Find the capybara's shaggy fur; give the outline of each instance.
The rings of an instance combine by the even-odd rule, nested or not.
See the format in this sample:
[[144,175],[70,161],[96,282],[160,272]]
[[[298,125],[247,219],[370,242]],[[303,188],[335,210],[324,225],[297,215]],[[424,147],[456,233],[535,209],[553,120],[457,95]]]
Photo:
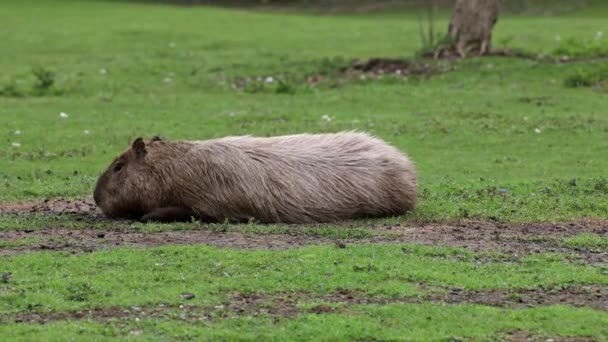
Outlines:
[[412,162],[395,148],[378,139],[364,133],[345,132],[332,134],[306,134],[261,138],[248,136],[223,138],[205,141],[167,141],[155,138],[145,143],[140,137],[134,141],[132,147],[116,159],[98,180],[94,193],[94,199],[105,215],[112,218],[131,218],[154,221],[188,220],[192,217],[208,221],[239,220],[256,220],[263,223],[302,223],[325,222],[364,217],[396,215],[415,210],[417,195],[417,180]]

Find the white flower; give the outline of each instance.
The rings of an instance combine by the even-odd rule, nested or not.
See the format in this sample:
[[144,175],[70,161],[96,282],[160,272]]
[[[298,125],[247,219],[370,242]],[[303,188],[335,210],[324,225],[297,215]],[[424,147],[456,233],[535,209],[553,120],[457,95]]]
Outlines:
[[169,48],[175,48],[176,46],[177,45],[173,42],[171,42],[168,44]]
[[68,114],[64,112],[60,112],[59,116],[62,118],[68,118],[69,116]]
[[89,135],[90,133],[90,131],[89,130],[85,130],[82,132],[86,135]]
[[559,42],[560,40],[561,42],[561,36],[560,35],[556,35],[554,38],[554,40]]
[[17,130],[13,133],[16,135],[20,135],[21,133],[21,131],[19,130]]
[[534,130],[537,134],[541,133],[541,129],[539,128],[535,128],[535,130]]
[[600,31],[596,32],[596,34],[595,39],[598,40],[602,39],[603,35],[603,32],[601,31]]
[[103,68],[99,70],[99,73],[102,75],[106,75],[107,73],[107,69]]
[[15,142],[11,144],[13,148],[14,147],[17,148],[21,146],[21,145],[22,144],[18,143]]
[[525,115],[523,118],[524,121],[527,121],[528,119],[527,115],[526,117]]
[[172,82],[172,78],[168,77],[167,76],[164,80],[165,83],[169,83]]
[[272,83],[274,80],[272,76],[268,76],[265,81],[267,82],[265,83]]
[[324,121],[329,122],[333,119],[331,117],[327,115],[324,115],[321,117]]

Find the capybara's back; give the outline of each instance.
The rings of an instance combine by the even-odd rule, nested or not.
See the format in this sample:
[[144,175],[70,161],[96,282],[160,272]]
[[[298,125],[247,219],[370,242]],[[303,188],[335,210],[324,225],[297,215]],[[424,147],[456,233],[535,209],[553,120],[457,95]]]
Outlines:
[[[326,222],[360,217],[397,215],[413,210],[416,204],[417,188],[414,167],[410,160],[395,148],[378,139],[363,133],[305,134],[265,138],[247,137],[233,137],[204,141],[164,141],[156,139],[140,147],[143,151],[130,153],[133,158],[125,163],[135,163],[130,174],[126,173],[119,189],[114,189],[114,200],[104,200],[103,188],[112,187],[114,175],[106,175],[112,167],[101,177],[96,190],[96,201],[108,216],[139,216],[167,208],[180,208],[196,217],[221,221],[225,219],[247,220],[252,218],[265,223],[275,222],[294,223]],[[134,208],[135,215],[115,214],[129,211],[129,207]]]

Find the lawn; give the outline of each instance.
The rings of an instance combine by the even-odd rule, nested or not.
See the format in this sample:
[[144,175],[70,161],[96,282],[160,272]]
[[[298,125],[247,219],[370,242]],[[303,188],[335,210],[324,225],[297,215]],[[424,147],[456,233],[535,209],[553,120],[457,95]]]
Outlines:
[[[429,72],[422,75],[344,75],[338,70],[355,59],[376,57],[413,58],[420,49],[418,13],[409,8],[365,14],[316,15],[305,12],[273,12],[106,1],[4,1],[0,7],[0,181],[0,336],[3,340],[130,339],[159,340],[173,339],[364,340],[481,340],[572,337],[608,340],[608,222],[608,160],[604,158],[608,145],[608,52],[605,19],[608,7],[597,0],[584,9],[552,15],[502,15],[495,29],[494,45],[524,52],[528,58],[488,57],[454,61],[416,61]],[[105,167],[138,136],[198,140],[245,134],[267,136],[305,132],[335,132],[345,130],[366,131],[379,136],[408,154],[415,162],[421,185],[418,211],[402,217],[305,226],[205,224],[199,223],[167,225],[107,221],[96,214],[90,200],[94,183]],[[446,29],[450,11],[442,10],[435,26]],[[557,62],[563,51],[585,58]],[[47,199],[45,210],[30,205]]]

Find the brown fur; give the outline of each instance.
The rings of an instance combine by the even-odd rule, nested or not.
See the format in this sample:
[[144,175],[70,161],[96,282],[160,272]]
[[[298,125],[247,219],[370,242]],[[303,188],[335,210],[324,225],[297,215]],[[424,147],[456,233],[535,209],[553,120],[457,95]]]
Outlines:
[[200,219],[221,221],[227,219],[244,220],[255,219],[264,223],[301,223],[324,222],[361,217],[397,215],[414,210],[417,196],[417,186],[414,166],[408,158],[393,147],[378,139],[363,133],[342,133],[313,135],[307,134],[262,138],[244,136],[202,141],[166,141],[156,138],[146,143],[140,138],[134,141],[133,146],[114,161],[99,179],[94,194],[95,202],[109,218],[132,218],[156,221],[179,220],[191,215]]

